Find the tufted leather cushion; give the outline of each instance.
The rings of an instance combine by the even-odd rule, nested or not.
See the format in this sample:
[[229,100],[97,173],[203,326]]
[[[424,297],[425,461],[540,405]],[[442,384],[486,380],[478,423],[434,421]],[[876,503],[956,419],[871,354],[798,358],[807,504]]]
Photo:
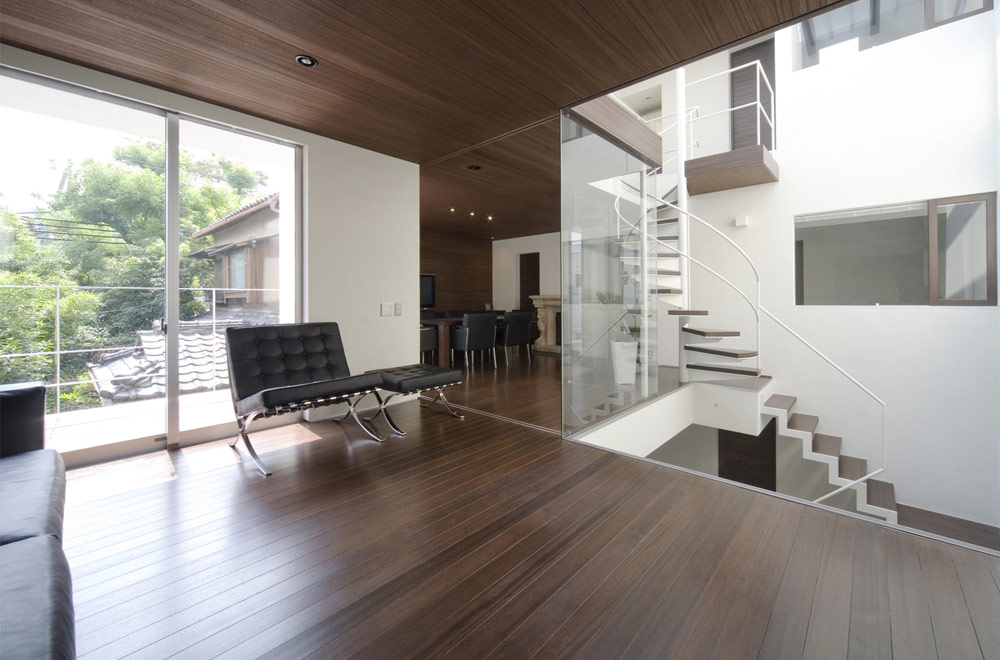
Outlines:
[[268,389],[263,390],[244,399],[237,401],[236,406],[238,414],[245,415],[255,412],[315,399],[345,396],[373,390],[381,384],[382,379],[378,373],[369,373],[360,375]]
[[379,375],[381,380],[380,387],[388,391],[404,393],[409,393],[433,388],[461,383],[462,370],[456,369],[444,368],[432,365],[420,364],[415,364],[378,371],[367,372]]
[[231,328],[226,331],[231,384],[234,400],[240,401],[265,390],[293,385],[301,385],[351,376],[337,323],[303,323]]
[[74,613],[70,570],[58,539],[50,535],[43,535],[0,546],[0,586],[2,593],[0,604],[0,656],[6,660],[75,659],[75,642]]
[[65,496],[65,472],[63,460],[57,451],[49,449],[28,452],[0,460],[0,542],[0,546],[34,536],[50,535],[57,539],[61,537],[63,526],[63,511]]

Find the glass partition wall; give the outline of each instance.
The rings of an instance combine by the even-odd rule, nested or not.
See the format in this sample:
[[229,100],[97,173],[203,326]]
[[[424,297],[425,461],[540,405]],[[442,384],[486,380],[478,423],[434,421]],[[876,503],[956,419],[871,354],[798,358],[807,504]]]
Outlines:
[[656,210],[655,170],[635,156],[562,113],[561,175],[562,215],[561,221],[562,281],[563,433],[569,435],[658,393],[656,302],[651,292],[655,285],[658,261],[672,249],[655,240]]

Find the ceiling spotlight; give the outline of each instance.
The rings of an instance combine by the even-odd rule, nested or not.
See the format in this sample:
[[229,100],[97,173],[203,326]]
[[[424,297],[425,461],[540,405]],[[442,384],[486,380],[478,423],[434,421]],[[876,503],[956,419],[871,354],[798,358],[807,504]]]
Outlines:
[[300,54],[295,57],[295,61],[299,64],[305,67],[311,68],[316,67],[318,63],[317,59],[313,57],[308,55]]
[[475,212],[474,211],[469,213],[470,216],[475,216]]
[[471,164],[467,166],[467,170],[468,169],[472,171],[477,171],[482,169],[482,166],[477,164]]
[[488,215],[487,219],[489,220],[487,221],[491,221],[493,220],[493,216],[492,215]]
[[450,212],[455,212],[455,208],[453,206],[451,209],[450,207]]

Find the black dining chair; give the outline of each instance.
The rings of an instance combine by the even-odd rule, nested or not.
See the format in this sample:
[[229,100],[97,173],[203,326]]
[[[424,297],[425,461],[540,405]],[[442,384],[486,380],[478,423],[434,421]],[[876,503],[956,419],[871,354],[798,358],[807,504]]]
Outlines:
[[438,345],[438,328],[434,326],[420,326],[420,341],[421,361],[423,361],[426,353],[430,353],[430,360],[429,364],[434,364],[434,353],[437,349]]
[[483,313],[464,313],[462,325],[451,328],[451,343],[453,351],[464,351],[467,367],[471,366],[476,351],[492,351],[494,366],[496,367],[496,353],[495,349],[496,331],[496,315],[493,311]]
[[531,338],[531,326],[533,319],[532,311],[509,311],[504,314],[502,323],[497,326],[497,344],[504,348],[505,363],[509,363],[508,347],[516,346],[520,355],[520,347],[524,345],[528,358],[529,365],[531,360],[530,346]]

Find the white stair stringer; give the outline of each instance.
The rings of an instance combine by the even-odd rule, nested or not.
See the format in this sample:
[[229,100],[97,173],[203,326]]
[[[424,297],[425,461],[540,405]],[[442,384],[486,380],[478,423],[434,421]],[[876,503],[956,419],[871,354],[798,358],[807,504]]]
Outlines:
[[[813,451],[813,439],[816,432],[811,432],[789,428],[788,423],[789,412],[785,409],[761,405],[761,415],[777,418],[777,434],[801,440],[803,459],[828,464],[828,482],[838,488],[850,484],[851,480],[840,477],[839,472],[839,456],[835,456],[819,453]],[[864,513],[881,518],[893,524],[897,524],[897,512],[892,510],[875,506],[868,503],[868,491],[866,482],[861,482],[851,487],[856,493],[857,509]]]

